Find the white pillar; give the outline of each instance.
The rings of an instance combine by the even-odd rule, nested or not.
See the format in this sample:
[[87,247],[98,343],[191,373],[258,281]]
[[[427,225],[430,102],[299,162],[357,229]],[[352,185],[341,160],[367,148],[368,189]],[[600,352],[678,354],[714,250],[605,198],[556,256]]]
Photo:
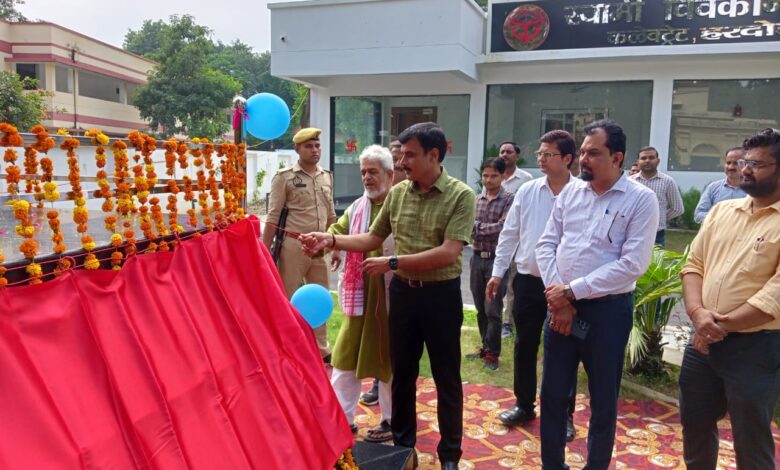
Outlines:
[[649,143],[659,150],[661,161],[659,166],[659,170],[664,172],[668,171],[671,147],[671,129],[674,81],[672,78],[658,78],[653,81],[653,91]]
[[323,132],[320,139],[321,145],[321,153],[320,166],[326,169],[332,170],[331,165],[331,154],[330,150],[331,134],[331,97],[327,89],[312,87],[310,88],[311,104],[310,114],[311,118],[311,126],[322,129]]
[[466,183],[473,187],[476,187],[477,179],[477,172],[473,171],[474,168],[479,168],[484,157],[485,147],[485,130],[487,114],[487,86],[483,84],[479,84],[474,86],[470,95],[469,116],[468,124],[469,132],[466,177]]

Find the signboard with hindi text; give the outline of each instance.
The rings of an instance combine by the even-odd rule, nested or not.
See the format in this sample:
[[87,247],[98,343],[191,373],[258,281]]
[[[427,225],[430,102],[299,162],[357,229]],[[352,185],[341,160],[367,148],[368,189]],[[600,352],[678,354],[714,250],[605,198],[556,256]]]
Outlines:
[[591,48],[617,48],[629,46],[665,46],[780,41],[780,0],[630,0],[606,2],[589,2],[585,0],[539,0],[541,1],[493,3],[491,11],[491,52],[502,52]]

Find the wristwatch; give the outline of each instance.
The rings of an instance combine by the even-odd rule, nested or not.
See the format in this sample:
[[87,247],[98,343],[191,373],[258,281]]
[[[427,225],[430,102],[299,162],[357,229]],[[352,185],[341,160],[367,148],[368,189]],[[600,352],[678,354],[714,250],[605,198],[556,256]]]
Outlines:
[[398,260],[397,256],[391,256],[389,259],[389,265],[390,269],[394,271],[398,269]]
[[572,302],[576,300],[570,285],[569,286],[568,284],[563,286],[563,294],[566,299]]

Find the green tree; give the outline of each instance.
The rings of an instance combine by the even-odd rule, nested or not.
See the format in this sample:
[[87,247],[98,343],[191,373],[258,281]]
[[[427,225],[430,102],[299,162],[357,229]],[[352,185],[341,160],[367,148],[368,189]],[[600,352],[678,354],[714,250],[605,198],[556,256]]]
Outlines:
[[1,17],[13,22],[26,21],[27,19],[22,13],[17,10],[17,5],[21,5],[26,2],[23,0],[0,0],[0,17]]
[[164,135],[182,132],[191,136],[217,138],[229,130],[228,111],[232,98],[241,88],[241,84],[233,78],[209,66],[209,59],[215,47],[210,38],[211,31],[206,27],[196,24],[193,17],[172,15],[168,24],[157,26],[145,21],[146,30],[134,35],[129,32],[125,42],[135,47],[154,48],[153,44],[159,44],[158,50],[147,50],[146,55],[154,58],[160,63],[150,76],[148,81],[136,91],[135,102],[142,117],[150,120],[151,129],[162,127]]
[[3,70],[0,74],[0,122],[7,122],[15,126],[21,131],[27,131],[44,119],[48,110],[45,98],[52,93],[37,89],[37,80],[27,78],[21,79],[17,73]]
[[148,58],[154,60],[158,60],[160,50],[162,46],[163,36],[170,28],[163,20],[151,21],[153,20],[145,20],[140,30],[136,31],[130,30],[126,33],[123,44],[123,48],[128,51]]
[[261,142],[248,134],[248,144],[254,148],[266,150],[271,150],[280,146],[291,146],[293,131],[303,122],[308,123],[306,102],[308,102],[308,88],[301,84],[275,77],[270,73],[270,65],[271,57],[269,52],[256,53],[248,45],[237,40],[227,44],[218,41],[209,59],[209,63],[211,67],[233,78],[241,84],[241,93],[244,97],[248,98],[255,94],[264,92],[274,94],[282,98],[291,110],[291,123],[288,130],[284,135],[272,142]]
[[487,6],[488,0],[475,0],[477,4],[483,8],[485,10],[487,10]]

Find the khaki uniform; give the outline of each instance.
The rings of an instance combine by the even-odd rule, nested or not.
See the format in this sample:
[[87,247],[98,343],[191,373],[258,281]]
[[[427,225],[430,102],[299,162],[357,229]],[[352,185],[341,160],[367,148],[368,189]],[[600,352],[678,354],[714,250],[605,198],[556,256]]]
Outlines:
[[[288,212],[285,229],[295,232],[304,233],[317,231],[323,232],[336,221],[336,217],[333,199],[333,178],[331,173],[318,167],[315,176],[308,175],[297,162],[291,167],[278,171],[272,181],[267,221],[273,224],[278,223],[282,209],[287,206]],[[299,241],[289,236],[285,236],[279,259],[278,268],[288,299],[304,283],[317,283],[329,290],[328,267],[323,256],[310,258],[304,254]],[[323,358],[328,354],[327,324],[315,329],[318,346]]]

